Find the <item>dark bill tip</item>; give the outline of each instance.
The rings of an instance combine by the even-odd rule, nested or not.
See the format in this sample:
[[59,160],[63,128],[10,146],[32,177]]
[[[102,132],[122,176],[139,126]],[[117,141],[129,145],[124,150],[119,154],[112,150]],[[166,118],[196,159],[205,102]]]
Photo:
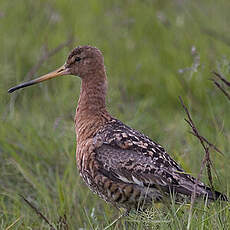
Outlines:
[[36,82],[32,80],[32,81],[27,82],[23,83],[20,84],[16,86],[9,89],[8,92],[9,93],[11,93],[21,88],[22,88],[35,84]]

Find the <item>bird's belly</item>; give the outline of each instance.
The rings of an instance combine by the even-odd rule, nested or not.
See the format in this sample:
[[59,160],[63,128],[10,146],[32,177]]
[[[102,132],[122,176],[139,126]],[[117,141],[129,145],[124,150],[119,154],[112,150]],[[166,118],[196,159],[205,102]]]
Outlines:
[[88,172],[82,171],[80,174],[85,182],[89,188],[101,198],[107,202],[117,207],[122,207],[128,209],[134,209],[145,208],[152,203],[152,200],[157,201],[161,198],[159,192],[155,189],[151,189],[133,184],[115,182],[104,176],[105,175],[97,174],[95,177]]
[[107,197],[105,191],[103,191],[103,187],[99,184],[97,184],[93,178],[88,172],[86,173],[87,172],[84,172],[80,173],[80,174],[83,179],[83,180],[92,192],[96,194],[101,198],[107,202],[110,202],[108,195]]

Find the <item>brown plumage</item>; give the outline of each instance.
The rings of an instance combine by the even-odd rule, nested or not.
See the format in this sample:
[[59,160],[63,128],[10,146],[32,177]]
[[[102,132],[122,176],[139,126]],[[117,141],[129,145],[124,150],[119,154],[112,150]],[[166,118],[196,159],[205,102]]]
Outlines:
[[[75,75],[80,77],[82,81],[80,96],[76,110],[75,123],[77,143],[77,147],[76,154],[77,164],[80,174],[91,190],[107,201],[118,207],[124,207],[128,209],[150,204],[154,201],[160,201],[163,197],[167,197],[173,192],[177,198],[190,197],[193,191],[195,182],[195,178],[185,173],[181,167],[172,159],[160,145],[153,141],[143,134],[127,126],[120,121],[112,117],[106,110],[106,92],[107,86],[106,73],[102,54],[97,48],[88,46],[82,46],[74,49],[70,54],[65,64],[57,70],[32,81],[21,84],[9,90],[9,92],[58,76],[70,74]],[[227,200],[226,196],[216,191],[213,191],[201,182],[199,181],[197,187],[197,196],[206,196],[211,200],[215,200],[219,198],[223,200]]]

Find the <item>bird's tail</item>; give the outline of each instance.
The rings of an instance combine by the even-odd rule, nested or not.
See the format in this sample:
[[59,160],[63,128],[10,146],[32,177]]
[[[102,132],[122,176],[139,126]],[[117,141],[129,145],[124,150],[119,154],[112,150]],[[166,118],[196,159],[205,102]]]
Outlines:
[[214,201],[216,200],[229,201],[229,200],[226,195],[212,189],[201,182],[200,181],[196,182],[196,179],[187,175],[187,180],[183,180],[180,185],[181,186],[177,187],[177,192],[187,195],[191,196],[194,191],[194,187],[197,182],[196,192],[196,196],[201,197],[203,196],[208,198],[210,200]]
[[212,189],[208,188],[206,188],[207,196],[208,194],[208,199],[213,200],[213,201],[216,200],[229,201],[229,200],[226,195],[221,193],[217,191],[213,191]]

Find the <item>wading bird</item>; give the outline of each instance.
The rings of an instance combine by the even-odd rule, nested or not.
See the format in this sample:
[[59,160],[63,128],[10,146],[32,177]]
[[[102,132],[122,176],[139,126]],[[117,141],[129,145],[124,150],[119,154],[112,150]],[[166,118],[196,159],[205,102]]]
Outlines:
[[[169,197],[172,192],[177,198],[191,197],[193,192],[196,179],[190,175],[185,173],[181,167],[168,155],[164,148],[143,134],[127,126],[120,121],[111,116],[106,109],[106,98],[107,80],[103,57],[102,53],[96,47],[84,46],[79,46],[70,53],[65,64],[55,71],[38,78],[9,89],[10,93],[18,89],[42,82],[63,75],[75,75],[81,77],[81,89],[75,119],[75,123],[77,143],[76,156],[77,164],[80,174],[85,182],[93,192],[97,193],[101,198],[117,207],[122,207],[128,210],[151,204],[154,201],[160,201],[165,197]],[[226,196],[216,191],[213,191],[207,186],[200,181],[197,182],[196,196],[201,197],[206,197],[211,200],[221,199],[227,200]]]

